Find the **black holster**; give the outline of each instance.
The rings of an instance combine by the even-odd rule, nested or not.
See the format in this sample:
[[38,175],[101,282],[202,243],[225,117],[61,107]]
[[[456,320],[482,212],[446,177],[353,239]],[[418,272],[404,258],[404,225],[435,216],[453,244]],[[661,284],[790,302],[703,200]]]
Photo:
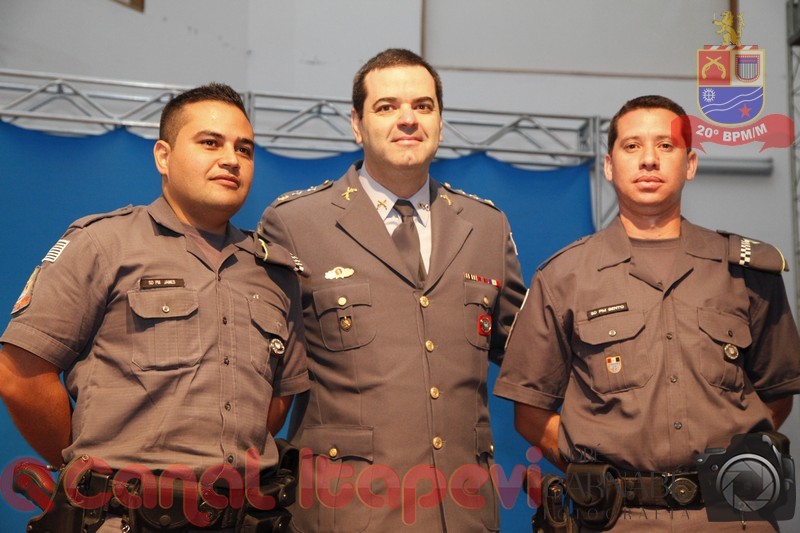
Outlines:
[[532,533],[576,533],[579,529],[570,514],[569,498],[566,492],[563,479],[553,475],[546,475],[542,481],[542,501],[532,520]]
[[570,463],[566,471],[566,492],[573,505],[573,515],[578,525],[594,529],[608,530],[613,527],[621,513],[624,499],[624,493],[619,472],[612,466],[605,464],[590,463],[586,464]]

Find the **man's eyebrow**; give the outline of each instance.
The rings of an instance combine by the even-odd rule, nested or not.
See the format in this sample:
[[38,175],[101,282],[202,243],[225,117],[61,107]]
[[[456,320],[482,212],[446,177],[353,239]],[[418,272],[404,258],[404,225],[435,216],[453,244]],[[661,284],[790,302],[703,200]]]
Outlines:
[[[195,137],[208,136],[212,137],[216,139],[224,139],[224,135],[221,134],[212,130],[203,130],[196,133]],[[256,145],[253,139],[248,137],[241,137],[236,140],[237,143],[243,143],[252,146]]]

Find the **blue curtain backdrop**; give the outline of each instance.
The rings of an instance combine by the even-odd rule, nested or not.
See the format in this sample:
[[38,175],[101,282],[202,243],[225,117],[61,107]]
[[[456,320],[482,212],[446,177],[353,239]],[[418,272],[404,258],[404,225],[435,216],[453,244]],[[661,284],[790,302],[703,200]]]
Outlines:
[[[48,135],[0,123],[0,196],[5,217],[0,239],[3,258],[0,292],[0,331],[6,327],[12,307],[31,272],[72,221],[87,214],[109,211],[128,204],[147,204],[160,194],[160,178],[155,169],[152,156],[152,142],[118,129],[102,136],[74,138]],[[561,247],[592,231],[588,165],[549,171],[534,171],[517,169],[480,153],[456,159],[434,162],[430,174],[438,180],[492,201],[508,215],[526,282],[530,280],[538,264]],[[254,228],[265,206],[285,191],[305,188],[341,176],[352,162],[362,157],[360,151],[322,159],[295,159],[278,156],[259,148],[256,152],[255,180],[248,200],[233,222],[241,227]],[[24,531],[25,522],[36,513],[18,496],[11,492],[10,464],[21,457],[37,457],[18,434],[4,408],[0,406],[0,531]],[[489,396],[497,461],[509,477],[515,465],[530,466],[537,458],[514,430],[511,402]],[[513,490],[503,494],[502,527],[503,531],[529,531],[531,511],[522,492],[516,498]],[[498,373],[494,364],[490,371],[490,385]]]

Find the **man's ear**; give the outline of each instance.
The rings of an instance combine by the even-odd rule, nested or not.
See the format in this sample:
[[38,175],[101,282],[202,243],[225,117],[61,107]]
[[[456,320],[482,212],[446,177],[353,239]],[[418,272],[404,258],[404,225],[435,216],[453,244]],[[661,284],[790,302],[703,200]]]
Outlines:
[[356,142],[361,145],[363,138],[361,132],[361,119],[359,118],[357,110],[353,107],[351,110],[351,124]]
[[156,167],[161,175],[168,175],[168,161],[171,150],[170,144],[163,140],[159,140],[154,144],[153,153]]

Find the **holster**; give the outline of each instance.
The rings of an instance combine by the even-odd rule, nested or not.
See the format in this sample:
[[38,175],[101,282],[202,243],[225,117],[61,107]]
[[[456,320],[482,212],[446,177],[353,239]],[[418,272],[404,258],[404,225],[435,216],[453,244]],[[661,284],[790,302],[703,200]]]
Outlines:
[[576,533],[579,529],[570,514],[569,498],[566,492],[563,479],[553,475],[546,475],[542,481],[542,502],[532,519],[532,527],[533,533]]
[[574,507],[573,514],[578,525],[596,529],[607,530],[613,527],[621,513],[624,499],[624,494],[619,472],[612,465],[593,463],[584,464],[570,463],[566,471],[566,491]]

